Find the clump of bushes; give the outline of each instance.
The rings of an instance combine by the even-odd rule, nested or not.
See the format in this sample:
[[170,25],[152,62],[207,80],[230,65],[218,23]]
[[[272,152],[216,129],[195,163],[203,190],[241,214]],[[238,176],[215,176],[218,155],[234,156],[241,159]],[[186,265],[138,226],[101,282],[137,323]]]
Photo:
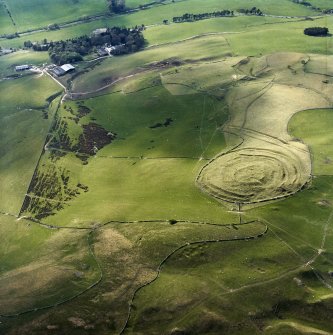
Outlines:
[[329,29],[326,27],[311,27],[304,29],[304,35],[315,36],[327,36],[329,33]]

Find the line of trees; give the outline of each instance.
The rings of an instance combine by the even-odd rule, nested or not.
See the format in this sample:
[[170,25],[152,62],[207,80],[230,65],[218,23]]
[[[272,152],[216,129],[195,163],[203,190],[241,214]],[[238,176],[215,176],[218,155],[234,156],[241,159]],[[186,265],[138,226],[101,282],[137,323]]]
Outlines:
[[238,12],[243,14],[248,15],[263,16],[263,12],[258,8],[257,7],[253,7],[250,9],[242,9],[244,8],[238,9]]
[[327,36],[329,33],[329,29],[326,27],[311,27],[304,29],[304,35],[315,36]]
[[193,14],[186,13],[179,17],[173,17],[173,22],[176,23],[185,22],[189,22],[201,20],[211,18],[219,17],[223,17],[234,16],[234,12],[229,10],[221,10],[223,11],[218,11],[209,13]]
[[313,10],[321,12],[324,14],[333,14],[333,9],[329,8],[325,9],[320,8],[313,5],[308,1],[302,0],[292,0],[292,2],[308,7],[312,9]]

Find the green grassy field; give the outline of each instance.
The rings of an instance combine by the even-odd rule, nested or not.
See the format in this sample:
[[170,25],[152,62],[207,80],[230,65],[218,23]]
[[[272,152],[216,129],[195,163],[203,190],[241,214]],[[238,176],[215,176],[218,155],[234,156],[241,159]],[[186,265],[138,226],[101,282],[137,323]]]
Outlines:
[[[225,145],[223,135],[217,128],[227,119],[227,112],[224,105],[214,98],[203,95],[173,97],[167,90],[160,86],[130,94],[112,94],[89,100],[84,104],[93,111],[80,120],[80,124],[89,124],[93,120],[109,131],[117,134],[117,138],[109,145],[99,151],[95,157],[90,159],[88,165],[82,165],[79,160],[72,155],[62,157],[55,163],[59,169],[64,168],[70,170],[74,180],[72,184],[81,183],[88,186],[90,191],[72,200],[69,206],[59,213],[56,220],[59,225],[86,225],[93,221],[106,222],[111,218],[119,220],[132,219],[168,219],[175,217],[180,219],[207,220],[212,216],[218,222],[223,212],[218,204],[203,195],[192,182],[199,170],[206,161],[200,159],[213,157]],[[78,129],[69,135],[74,144],[81,132],[73,121],[68,120],[68,129]],[[150,128],[159,123],[162,123],[171,118],[171,125],[164,127]],[[71,108],[75,110],[77,106],[73,103],[66,104],[65,109]],[[208,217],[204,210],[205,206],[212,207]],[[63,119],[68,118],[67,113],[64,109],[60,115]],[[193,201],[197,203],[196,210],[192,212]],[[115,106],[109,110],[105,110],[105,105]],[[166,178],[163,183],[158,182],[160,178]],[[150,202],[154,202],[153,206],[145,206]],[[224,212],[223,216],[234,217]],[[49,218],[50,222],[55,223],[54,218]],[[107,183],[110,187],[104,188]],[[191,104],[195,101],[195,107]]]
[[[4,47],[13,47],[22,46],[25,40],[42,41],[45,37],[49,40],[58,40],[88,34],[94,29],[106,26],[125,26],[130,27],[143,24],[148,26],[158,24],[162,26],[165,31],[170,28],[170,35],[169,40],[175,37],[174,29],[179,30],[178,34],[183,35],[183,30],[187,30],[187,24],[177,24],[165,27],[162,23],[164,19],[168,19],[171,23],[173,16],[180,16],[188,12],[188,1],[165,2],[167,4],[160,6],[156,6],[127,15],[121,15],[81,24],[65,28],[58,31],[39,32],[11,40],[2,40],[0,45]],[[266,14],[275,15],[285,15],[289,16],[296,15],[302,16],[314,14],[316,13],[303,6],[291,3],[287,0],[278,2],[258,0],[250,6],[256,6],[263,10]],[[262,24],[268,22],[285,21],[287,19],[263,17],[242,17],[238,18],[224,18],[218,19],[214,25],[218,25],[222,31],[235,30],[239,24],[234,22],[241,22],[238,29],[242,30],[254,24]],[[223,9],[237,10],[239,8],[243,7],[247,8],[248,4],[245,0],[236,4],[232,1],[225,1],[221,4],[219,0],[207,0],[205,3],[205,11],[211,12]],[[56,15],[44,10],[38,21],[34,18],[21,24],[23,29],[43,27],[49,23],[54,23],[53,21]],[[192,24],[197,27],[197,31],[203,32],[211,26],[210,20],[200,21]],[[198,0],[191,0],[192,13],[201,13],[201,2]],[[99,6],[90,7],[86,2],[78,7],[83,11],[92,8],[99,9]],[[157,30],[154,36],[162,38],[157,42],[162,42],[166,37],[162,36],[158,31],[158,27],[152,27],[153,31]],[[57,4],[54,9],[54,13],[59,13],[63,9]],[[19,11],[17,6],[18,13],[18,17],[28,14]],[[70,10],[67,19],[68,20],[74,15]],[[72,4],[73,11],[79,4]],[[38,0],[45,6],[45,0]],[[76,18],[83,15],[83,13],[76,16]]]
[[[62,81],[74,91],[58,106],[60,95],[48,105],[48,97],[63,91],[61,86],[44,75],[24,75],[16,79],[2,79],[14,74],[14,66],[25,63],[38,65],[47,62],[47,54],[22,51],[0,58],[0,139],[0,235],[0,333],[8,335],[97,334],[127,334],[235,334],[332,334],[333,293],[333,258],[332,95],[330,56],[332,38],[314,38],[303,35],[303,29],[311,25],[333,26],[332,17],[294,22],[295,18],[245,17],[213,19],[192,23],[151,26],[145,32],[148,48],[135,54],[105,59],[95,66],[85,61],[77,65],[77,76]],[[266,184],[268,176],[258,168],[267,150],[279,161],[290,163],[296,156],[305,164],[299,169],[313,177],[297,192],[284,200],[246,205],[217,201],[198,187],[197,178],[210,159],[220,154],[226,154],[232,149],[241,162],[227,169],[250,185]],[[55,39],[77,36],[106,25],[160,24],[163,19],[186,13],[256,6],[268,14],[292,16],[315,15],[314,11],[286,0],[278,2],[258,0],[254,2],[206,0],[204,7],[201,0],[171,1],[134,13],[78,25],[52,32],[41,32],[9,41],[1,40],[1,45],[17,45],[26,39]],[[45,1],[34,12],[30,4],[6,0],[21,28],[44,25],[50,20],[61,18],[61,22],[99,11],[107,2],[71,2],[65,16],[58,2],[47,7],[52,13],[45,11]],[[127,3],[132,8],[147,1],[132,0]],[[296,183],[300,171],[296,170],[289,176]],[[11,318],[3,315],[31,311]],[[280,170],[273,170],[272,176],[279,179]],[[244,157],[256,161],[249,166]],[[23,204],[21,218],[16,217]],[[71,11],[80,6],[80,12]]]
[[47,52],[40,52],[24,51],[21,51],[0,57],[0,76],[3,77],[15,74],[15,66],[25,64],[39,66],[49,62],[49,57]]
[[311,3],[313,6],[318,7],[322,9],[332,9],[332,2],[329,0],[313,0]]
[[67,231],[55,232],[23,220],[19,221],[12,217],[0,215],[0,228],[1,234],[4,238],[0,248],[1,262],[0,272],[1,276],[1,292],[0,296],[1,304],[0,315],[10,315],[41,307],[52,305],[68,299],[83,291],[87,287],[98,280],[100,272],[95,260],[90,253],[86,233],[82,231]]
[[73,0],[67,1],[63,0],[54,2],[50,2],[43,0],[35,0],[27,2],[20,0],[7,0],[7,5],[16,24],[16,30],[22,32],[30,29],[46,27],[50,24],[59,23],[76,20],[81,17],[103,13],[107,11],[106,1],[100,0],[86,1],[88,0]]
[[1,3],[0,8],[0,33],[1,35],[4,34],[16,32],[16,28],[13,23],[8,14],[7,9],[4,5],[4,3]]
[[201,48],[205,49],[206,55],[209,54],[211,59],[223,57],[230,54],[230,49],[224,36],[210,36],[181,42],[177,44],[178,48],[173,48],[168,45],[147,49],[135,54],[105,59],[102,66],[97,66],[88,72],[81,75],[77,79],[73,84],[73,91],[76,93],[93,91],[108,84],[116,79],[130,75],[139,72],[156,68],[155,63],[165,60],[174,58],[183,61],[191,61],[200,60],[205,58]]
[[57,105],[57,100],[48,108],[46,99],[50,96],[60,91],[59,87],[52,81],[44,76],[38,79],[36,75],[27,77],[17,80],[12,80],[0,83],[1,89],[1,105],[0,109],[1,125],[0,131],[2,140],[0,149],[2,158],[0,163],[1,185],[1,203],[0,208],[2,212],[9,212],[13,214],[18,214],[22,204],[24,196],[27,190],[34,170],[40,155]]
[[332,136],[331,132],[327,131],[326,125],[332,124],[333,112],[331,108],[326,110],[321,110],[305,111],[294,116],[289,126],[289,130],[295,134],[295,136],[300,137],[306,143],[310,143],[310,147],[313,154],[313,173],[318,176],[323,175],[332,175],[332,161],[333,155],[331,143],[332,143]]

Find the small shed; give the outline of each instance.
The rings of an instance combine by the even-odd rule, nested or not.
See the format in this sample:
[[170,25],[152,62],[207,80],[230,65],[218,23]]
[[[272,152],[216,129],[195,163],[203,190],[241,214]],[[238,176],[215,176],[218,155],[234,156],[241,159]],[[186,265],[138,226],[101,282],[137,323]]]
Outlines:
[[20,66],[15,66],[15,70],[18,71],[24,71],[30,69],[30,66],[28,65],[18,65]]

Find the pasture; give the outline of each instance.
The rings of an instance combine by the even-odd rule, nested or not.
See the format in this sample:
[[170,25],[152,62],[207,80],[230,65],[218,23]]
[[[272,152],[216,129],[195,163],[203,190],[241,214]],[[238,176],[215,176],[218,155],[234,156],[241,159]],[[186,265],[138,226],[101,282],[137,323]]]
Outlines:
[[15,217],[0,215],[0,230],[5,239],[1,245],[0,250],[1,257],[0,280],[1,284],[0,295],[1,306],[0,315],[14,315],[28,310],[32,310],[59,303],[71,298],[86,289],[86,287],[98,281],[100,272],[89,246],[89,241],[84,231],[51,231],[23,219],[18,222]]
[[47,52],[38,52],[38,53],[30,51],[23,50],[8,55],[0,56],[0,74],[1,78],[15,74],[15,66],[25,64],[37,66],[41,66],[45,63],[49,63],[49,58]]
[[[105,223],[111,217],[116,220],[155,219],[174,219],[209,220],[212,214],[216,221],[222,216],[233,217],[221,210],[219,205],[202,194],[192,182],[199,170],[208,159],[216,155],[225,144],[223,135],[217,128],[226,121],[227,111],[224,104],[213,98],[200,94],[193,96],[173,96],[161,85],[126,94],[118,93],[87,100],[84,105],[91,111],[80,119],[80,124],[99,123],[104,129],[117,135],[110,145],[99,149],[95,156],[87,159],[88,164],[84,165],[73,154],[64,152],[52,165],[56,165],[58,170],[70,170],[70,183],[73,187],[78,183],[89,186],[89,192],[83,192],[78,198],[74,197],[56,217],[48,217],[45,221],[59,225],[81,226],[94,222]],[[75,122],[69,119],[68,109],[76,110],[80,108],[77,103],[67,103],[59,115],[67,124],[66,128],[72,132],[68,133],[72,146],[76,144],[82,130]],[[65,149],[63,141],[50,143],[50,156],[45,156],[40,165],[40,174],[49,169],[47,161],[53,158],[52,148]],[[195,200],[196,204],[194,213],[192,205]],[[211,207],[209,211],[203,210],[206,206]],[[164,183],[160,182],[161,178],[165,178]],[[104,106],[115,106],[109,109]],[[168,124],[162,125],[168,120]]]
[[[314,22],[272,17],[238,17],[230,19],[215,19],[192,23],[153,26],[146,30],[147,48],[139,53],[78,64],[76,76],[69,78],[67,96],[61,100],[62,88],[45,75],[25,75],[16,79],[1,80],[1,146],[0,175],[1,179],[0,232],[3,238],[0,249],[0,331],[9,335],[42,334],[222,334],[328,334],[332,332],[333,211],[332,162],[332,85],[328,53],[333,38],[312,38],[303,35],[303,28]],[[197,0],[171,2],[127,15],[115,16],[108,21],[126,24],[157,22],[189,11],[189,3],[194,12],[202,12],[202,2]],[[267,14],[309,16],[314,11],[288,1],[275,2],[257,0],[256,5]],[[13,74],[13,67],[19,63],[43,64],[47,54],[22,52],[0,58],[1,78]],[[107,21],[96,21],[55,31],[30,36],[64,36],[104,25]],[[231,9],[248,6],[248,2],[227,0],[222,5]],[[204,11],[220,9],[221,1],[208,0]],[[318,18],[314,23],[332,25],[332,18]],[[130,5],[135,7],[140,1],[133,0]]]
[[1,90],[1,104],[0,111],[1,125],[0,132],[2,141],[0,149],[2,158],[0,166],[1,182],[1,203],[0,208],[1,212],[9,212],[17,215],[21,207],[24,196],[27,190],[32,176],[40,155],[54,114],[56,110],[58,101],[46,101],[49,97],[60,91],[59,87],[52,81],[45,77],[37,77],[40,75],[30,75],[21,79],[4,81],[0,82]]
[[313,171],[314,175],[332,175],[332,161],[333,155],[331,143],[332,143],[332,133],[327,130],[325,125],[332,124],[333,113],[331,108],[324,110],[311,110],[302,112],[295,115],[292,119],[289,125],[289,131],[293,133],[296,137],[301,138],[306,143],[310,143],[310,149],[312,153]]
[[21,0],[7,0],[6,3],[9,10],[16,25],[16,31],[21,32],[29,30],[44,28],[51,24],[57,23],[58,24],[67,22],[77,20],[85,16],[102,14],[107,11],[107,6],[106,1],[98,0],[72,0],[68,1],[62,0],[54,2],[50,2],[45,0],[33,0],[28,2]]
[[[288,17],[296,15],[301,17],[318,14],[309,8],[292,3],[288,0],[278,1],[280,2],[258,0],[251,5],[259,8],[272,17],[242,17],[213,19],[189,23],[163,25],[163,20],[166,19],[171,23],[174,16],[180,16],[188,12],[188,3],[191,1],[191,6],[193,14],[202,12],[201,2],[198,0],[188,0],[184,1],[167,2],[163,5],[152,6],[148,9],[142,10],[126,15],[118,15],[106,17],[88,22],[83,21],[78,24],[68,26],[55,31],[38,31],[10,40],[2,39],[0,45],[4,47],[15,47],[22,46],[25,40],[41,41],[45,38],[49,40],[56,40],[65,39],[88,34],[94,29],[106,26],[125,26],[130,27],[143,24],[150,28],[154,37],[151,44],[162,43],[165,39],[180,40],[181,36],[190,33],[192,37],[191,28],[200,33],[214,31],[213,25],[219,27],[217,31],[241,31],[250,29],[256,25],[263,25],[268,23],[293,21],[299,19],[295,18],[279,18],[274,16],[284,15]],[[27,15],[32,15],[32,9],[31,5],[24,5],[20,7],[17,3],[22,0],[13,0],[13,6],[17,9],[18,23],[13,32],[22,30],[42,28],[51,23],[64,23],[64,22],[81,18],[89,14],[99,14],[103,10],[100,6],[105,6],[106,2],[99,0],[99,5],[95,7],[94,3],[83,0],[84,3],[74,3],[69,6],[66,15],[60,15],[66,20],[59,22],[53,22],[57,16],[50,11],[42,9],[46,6],[45,0],[37,0],[41,4],[36,10],[43,11],[38,18],[32,18],[23,22],[23,18]],[[238,2],[230,1],[224,1],[222,8],[219,0],[205,0],[205,11],[212,12],[224,9],[236,10],[240,8],[245,8],[249,7],[247,1]],[[58,2],[53,4],[54,8],[53,13],[63,12],[63,5]],[[79,8],[79,15],[74,16],[74,9]],[[27,7],[27,13],[22,10]],[[148,35],[147,39],[150,40],[148,31]],[[106,8],[103,13],[107,12]]]

